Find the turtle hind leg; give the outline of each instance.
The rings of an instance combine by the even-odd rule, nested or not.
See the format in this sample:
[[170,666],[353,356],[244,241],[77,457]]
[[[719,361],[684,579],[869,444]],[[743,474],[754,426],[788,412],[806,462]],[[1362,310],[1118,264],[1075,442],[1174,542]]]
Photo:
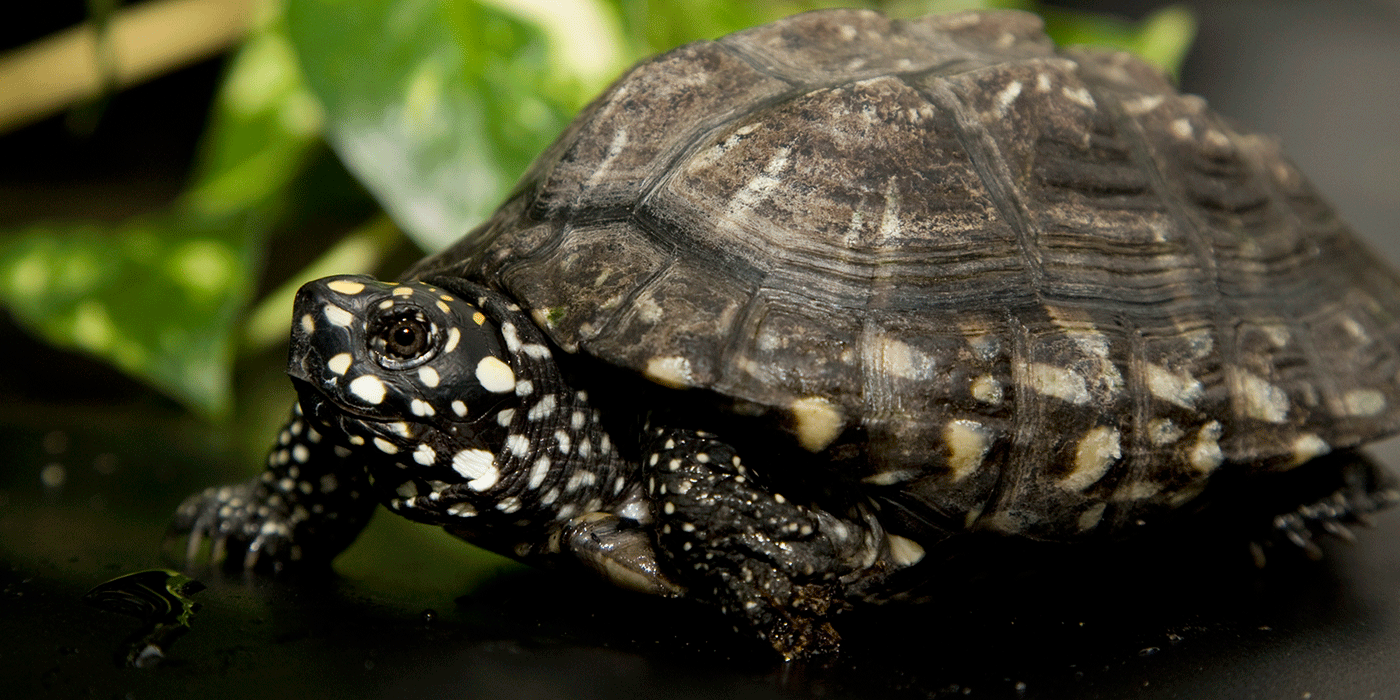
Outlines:
[[780,494],[765,490],[740,460],[733,447],[710,434],[691,430],[656,428],[647,430],[642,457],[653,514],[659,555],[689,589],[689,596],[718,606],[727,617],[766,642],[787,659],[821,656],[836,652],[840,641],[828,618],[846,607],[849,585],[874,573],[886,549],[884,533],[873,518],[843,518],[789,501]]
[[[1322,458],[1300,469],[1308,472],[1300,475],[1314,486],[1313,494],[1326,494],[1313,500],[1300,499],[1297,506],[1274,516],[1271,524],[1272,540],[1286,542],[1302,550],[1311,558],[1321,557],[1321,551],[1315,540],[1318,535],[1331,535],[1347,541],[1355,540],[1347,525],[1354,524],[1368,525],[1370,515],[1400,502],[1400,489],[1392,475],[1366,455],[1353,451],[1346,451]],[[1262,548],[1255,546],[1256,560],[1262,562]]]

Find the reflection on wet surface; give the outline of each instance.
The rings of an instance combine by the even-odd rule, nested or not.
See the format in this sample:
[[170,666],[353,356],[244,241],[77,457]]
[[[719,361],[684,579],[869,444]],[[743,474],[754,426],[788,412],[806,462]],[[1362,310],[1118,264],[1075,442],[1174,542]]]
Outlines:
[[[952,561],[929,603],[862,610],[838,619],[846,649],[839,658],[801,664],[777,664],[762,646],[733,634],[726,623],[699,606],[650,598],[478,556],[465,544],[435,540],[431,529],[383,516],[331,572],[273,579],[202,569],[188,572],[205,585],[198,618],[155,668],[124,668],[133,641],[131,617],[80,603],[85,590],[125,572],[169,564],[159,553],[172,504],[205,474],[193,463],[220,457],[192,451],[183,457],[80,427],[68,430],[67,476],[59,487],[43,482],[45,430],[10,429],[0,436],[11,468],[0,479],[0,594],[6,614],[0,617],[0,683],[56,697],[193,694],[289,697],[877,697],[1223,697],[1247,687],[1271,697],[1384,695],[1394,687],[1394,651],[1400,643],[1400,516],[1392,509],[1358,532],[1358,543],[1326,542],[1321,562],[1285,549],[1271,553],[1266,569],[1255,569],[1244,535],[1210,531],[1129,548],[1057,551],[1031,560],[1009,551],[1000,562]],[[127,600],[158,618],[179,619],[184,603],[164,596],[167,586],[188,591],[162,571],[127,580]],[[88,463],[103,450],[123,466],[105,473]]]

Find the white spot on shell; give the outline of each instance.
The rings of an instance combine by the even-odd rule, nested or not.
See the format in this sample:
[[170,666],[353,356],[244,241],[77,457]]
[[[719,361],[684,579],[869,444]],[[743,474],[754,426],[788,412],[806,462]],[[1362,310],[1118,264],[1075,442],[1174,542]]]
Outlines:
[[1210,421],[1201,428],[1193,445],[1188,452],[1188,464],[1201,473],[1209,473],[1223,463],[1224,457],[1218,443],[1222,430],[1221,424],[1217,421]]
[[494,393],[505,393],[514,390],[516,386],[515,376],[508,364],[493,356],[488,356],[479,361],[475,373],[478,382],[486,389]]
[[1010,107],[1021,93],[1023,86],[1020,81],[1013,81],[996,94],[996,107],[999,114],[1003,116],[1007,114]]
[[1194,131],[1190,121],[1184,117],[1175,119],[1170,125],[1169,128],[1172,134],[1182,139],[1190,139],[1193,135]]
[[387,391],[382,381],[372,375],[363,375],[351,381],[348,388],[351,393],[370,404],[376,405],[382,402]]
[[1078,527],[1081,532],[1091,530],[1099,524],[1106,509],[1107,503],[1101,502],[1087,508],[1078,519]]
[[1202,397],[1204,390],[1200,382],[1188,374],[1174,372],[1167,368],[1156,364],[1149,363],[1145,365],[1144,376],[1148,390],[1156,397],[1187,409],[1194,409],[1196,402]]
[[1289,407],[1288,397],[1283,390],[1257,375],[1247,372],[1240,372],[1240,388],[1244,401],[1246,413],[1251,417],[1274,423],[1285,422]]
[[327,360],[327,368],[332,372],[338,375],[344,375],[351,365],[353,361],[352,356],[348,353],[340,353]]
[[657,383],[670,388],[686,388],[693,385],[692,371],[689,359],[682,356],[650,357],[644,370],[645,376]]
[[827,399],[817,396],[810,396],[793,401],[791,409],[795,424],[797,440],[802,447],[812,452],[818,452],[824,449],[836,439],[844,428],[844,420],[841,410]]
[[1349,415],[1368,417],[1378,415],[1385,411],[1387,404],[1386,398],[1380,391],[1372,389],[1357,389],[1346,392],[1342,399]]
[[484,491],[494,485],[498,478],[498,472],[494,462],[494,455],[487,451],[479,449],[467,449],[459,452],[453,456],[452,463],[453,469],[464,477],[469,478],[468,487],[476,491]]
[[1120,434],[1118,430],[1107,426],[1097,426],[1087,432],[1077,445],[1073,470],[1059,481],[1059,485],[1067,490],[1082,491],[1101,479],[1111,465],[1121,457]]
[[361,283],[349,280],[334,280],[327,283],[326,287],[331,290],[343,294],[350,295],[354,295],[358,294],[364,290],[365,285]]
[[989,374],[983,374],[974,379],[971,385],[971,394],[977,401],[993,405],[999,405],[1003,399],[1003,390],[1001,384]]
[[959,419],[949,422],[944,431],[944,437],[949,449],[948,465],[952,471],[953,481],[960,481],[975,471],[981,466],[990,446],[987,433],[983,425],[975,421]]
[[1089,109],[1095,109],[1096,103],[1089,91],[1085,88],[1081,86],[1076,88],[1064,87],[1061,91],[1064,96],[1074,102]]
[[1150,441],[1157,446],[1163,446],[1177,441],[1184,435],[1183,431],[1174,424],[1170,419],[1158,418],[1148,422],[1147,431]]
[[1043,363],[1034,363],[1029,366],[1028,377],[1031,388],[1040,393],[1058,398],[1067,402],[1081,405],[1089,402],[1089,396],[1084,378],[1072,370]]
[[1300,434],[1292,443],[1293,461],[1294,466],[1303,464],[1315,458],[1330,453],[1332,448],[1321,438],[1313,433]]

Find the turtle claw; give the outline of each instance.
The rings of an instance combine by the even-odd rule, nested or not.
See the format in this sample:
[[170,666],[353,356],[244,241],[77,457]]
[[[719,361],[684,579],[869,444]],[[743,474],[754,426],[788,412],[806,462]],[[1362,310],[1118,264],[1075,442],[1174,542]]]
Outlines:
[[189,566],[200,563],[202,550],[208,545],[208,564],[221,564],[230,569],[254,570],[261,562],[267,570],[280,571],[287,562],[298,559],[299,549],[292,544],[290,537],[304,517],[300,511],[277,507],[279,499],[264,493],[259,479],[240,484],[211,488],[188,498],[178,509],[170,530],[171,539],[184,538],[184,565]]

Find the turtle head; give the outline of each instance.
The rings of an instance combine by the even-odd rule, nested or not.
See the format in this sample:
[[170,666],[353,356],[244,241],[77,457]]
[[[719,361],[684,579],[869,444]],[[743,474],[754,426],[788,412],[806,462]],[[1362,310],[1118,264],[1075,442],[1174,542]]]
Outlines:
[[477,432],[464,429],[514,402],[516,380],[496,327],[479,308],[435,286],[418,282],[386,283],[364,276],[335,276],[304,284],[296,296],[288,372],[297,387],[304,414],[343,436],[344,443],[389,455],[410,453],[423,464],[441,443],[470,441]]

